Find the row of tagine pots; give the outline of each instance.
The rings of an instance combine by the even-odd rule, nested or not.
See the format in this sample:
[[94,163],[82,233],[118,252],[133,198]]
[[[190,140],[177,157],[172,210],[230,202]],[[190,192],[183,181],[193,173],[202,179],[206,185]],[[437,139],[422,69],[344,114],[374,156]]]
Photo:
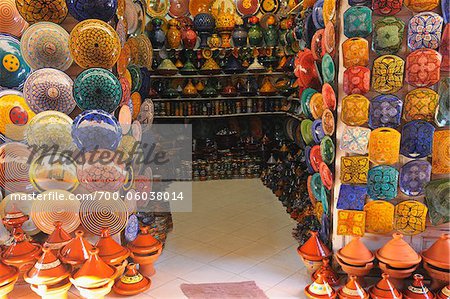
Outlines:
[[[365,285],[364,279],[371,271],[375,266],[377,259],[377,264],[383,273],[388,275],[382,279],[387,281],[389,276],[389,283],[398,289],[402,289],[406,280],[412,276],[418,268],[423,260],[423,267],[432,279],[431,289],[437,291],[449,285],[450,279],[450,234],[442,234],[427,250],[423,251],[419,254],[403,239],[403,235],[399,233],[394,233],[392,239],[374,253],[370,251],[358,237],[354,237],[349,243],[335,253],[335,259],[345,273],[350,277],[354,277],[354,280],[360,285]],[[328,260],[332,257],[332,252],[320,239],[317,232],[311,232],[311,236],[303,245],[298,248],[298,252],[307,269],[312,276],[313,281],[320,276],[330,285],[339,285],[339,277],[330,265]],[[406,296],[406,298],[434,298],[433,296],[429,297],[410,297]],[[372,298],[401,298],[399,297],[387,297],[380,296]],[[450,293],[447,292],[444,298],[450,298]],[[347,298],[366,298],[357,296]],[[416,281],[416,276],[414,276],[414,284]],[[316,297],[319,298],[330,298],[328,297]]]
[[[61,222],[56,222],[54,230],[43,245],[33,242],[19,229],[14,233],[11,245],[5,247],[1,254],[0,269],[0,298],[5,298],[13,290],[15,283],[28,283],[33,291],[44,299],[68,299],[68,291],[73,283],[82,297],[90,299],[100,299],[112,291],[120,295],[135,295],[147,290],[151,284],[150,276],[155,274],[153,264],[158,258],[162,250],[162,243],[151,235],[147,226],[142,226],[140,232],[135,240],[129,243],[125,247],[116,242],[110,234],[108,228],[103,228],[101,235],[94,247],[84,237],[84,232],[80,230],[75,232],[74,239],[62,228]],[[139,272],[136,267],[137,263],[139,267]]]

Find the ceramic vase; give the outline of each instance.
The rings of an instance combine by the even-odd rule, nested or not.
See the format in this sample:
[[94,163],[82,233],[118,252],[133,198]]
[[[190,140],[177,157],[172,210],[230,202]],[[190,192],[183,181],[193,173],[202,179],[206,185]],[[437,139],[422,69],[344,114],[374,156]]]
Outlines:
[[148,34],[153,47],[157,49],[160,49],[164,47],[166,39],[166,36],[164,32],[161,27],[162,25],[162,20],[157,18],[155,18],[150,22],[152,22],[153,28]]
[[212,33],[215,27],[215,22],[214,18],[211,14],[207,13],[198,13],[194,18],[194,26],[200,37],[200,48],[204,48],[208,46],[207,45],[208,38]]
[[247,46],[247,43],[248,33],[244,26],[245,25],[240,24],[236,26],[235,27],[232,35],[232,39],[234,47],[243,47]]
[[169,22],[169,28],[167,32],[167,43],[170,49],[178,49],[181,44],[181,37],[182,35],[180,30],[179,29],[179,22],[175,19],[171,19]]
[[264,31],[264,40],[267,47],[275,47],[278,43],[279,35],[279,31],[275,24],[276,21],[274,16],[270,16],[267,21],[268,28]]
[[185,29],[182,32],[182,38],[183,44],[185,49],[194,49],[196,45],[197,41],[197,35],[190,25],[187,25]]
[[259,19],[254,16],[249,19],[250,27],[249,31],[248,32],[248,41],[251,47],[259,47],[262,45],[263,39],[263,33],[261,28],[259,24]]

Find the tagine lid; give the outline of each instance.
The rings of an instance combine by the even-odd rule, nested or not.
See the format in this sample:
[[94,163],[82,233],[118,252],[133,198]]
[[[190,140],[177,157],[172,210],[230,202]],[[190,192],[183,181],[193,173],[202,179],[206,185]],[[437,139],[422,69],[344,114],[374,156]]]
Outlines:
[[19,274],[19,269],[16,267],[4,264],[1,260],[0,263],[0,285],[5,285],[16,279],[18,279],[17,278]]
[[402,295],[389,280],[389,275],[385,273],[382,274],[382,279],[375,285],[370,288],[369,291],[371,298],[374,298],[399,299],[403,297]]
[[62,264],[60,260],[53,254],[49,246],[44,246],[42,250],[44,252],[32,268],[24,275],[25,280],[30,284],[39,285],[53,285],[69,277],[71,269],[71,266]]
[[147,254],[161,249],[162,247],[162,243],[151,235],[149,231],[149,227],[147,226],[143,226],[140,228],[140,232],[134,241],[127,244],[128,248],[134,253],[143,254]]
[[60,249],[60,257],[63,262],[73,265],[83,264],[82,263],[89,258],[89,252],[93,247],[88,241],[83,238],[84,232],[78,229],[75,233],[75,238],[70,241],[70,242]]
[[409,298],[414,299],[423,299],[434,298],[434,294],[425,286],[423,282],[424,278],[422,275],[418,274],[414,274],[412,284],[408,286],[406,290],[404,292],[404,296],[409,299]]
[[135,263],[128,264],[124,275],[118,280],[116,282],[113,287],[113,291],[120,295],[129,296],[139,294],[145,291],[150,288],[151,284],[151,280],[137,271]]
[[450,298],[450,284],[446,286],[445,286],[437,293],[436,297],[439,299],[446,299]]
[[72,238],[69,233],[68,233],[63,229],[61,221],[55,221],[54,224],[55,229],[53,231],[46,240],[45,245],[51,248],[52,249],[57,249],[65,245],[72,240]]
[[311,231],[311,237],[301,246],[297,250],[300,255],[305,258],[311,260],[320,261],[324,258],[329,257],[331,256],[331,252],[320,239],[318,235],[318,232],[314,231]]
[[421,252],[421,256],[423,257],[424,261],[430,264],[440,268],[446,269],[450,268],[450,234],[441,234],[440,238],[433,243],[427,250]]
[[117,275],[117,271],[114,267],[110,266],[103,261],[99,256],[99,249],[93,246],[89,251],[89,257],[80,269],[73,274],[72,277],[76,286],[87,288],[93,288],[105,285],[107,283]]
[[421,261],[421,256],[417,253],[414,250],[407,242],[403,240],[403,234],[397,233],[393,233],[393,239],[387,242],[384,246],[377,250],[376,255],[377,259],[384,263],[388,264],[394,267],[403,268],[407,268],[417,264]]
[[341,259],[344,262],[351,265],[356,265],[365,264],[369,263],[373,261],[375,257],[373,253],[368,249],[358,236],[355,236],[351,241],[342,248],[336,252],[337,257]]
[[312,298],[316,299],[323,298],[336,298],[336,293],[332,287],[324,280],[323,276],[319,272],[317,279],[311,284],[306,286],[304,290],[308,298]]
[[14,240],[12,244],[3,252],[1,256],[3,260],[8,263],[11,262],[11,263],[26,262],[35,260],[41,252],[41,245],[29,242],[25,237],[25,234],[22,232],[18,232],[14,234]]
[[348,282],[343,287],[339,289],[338,293],[338,297],[344,299],[358,299],[356,298],[364,299],[368,299],[369,295],[364,289],[357,281],[357,277],[353,275],[351,275]]
[[339,277],[330,265],[330,259],[326,258],[322,260],[322,264],[320,268],[315,272],[312,275],[312,280],[316,280],[317,279],[319,274],[322,274],[322,276],[325,281],[332,286],[336,286],[339,285]]
[[101,235],[98,241],[95,246],[99,249],[99,257],[109,265],[115,265],[123,262],[130,254],[130,250],[122,246],[115,241],[110,234],[109,228],[105,227],[101,231]]

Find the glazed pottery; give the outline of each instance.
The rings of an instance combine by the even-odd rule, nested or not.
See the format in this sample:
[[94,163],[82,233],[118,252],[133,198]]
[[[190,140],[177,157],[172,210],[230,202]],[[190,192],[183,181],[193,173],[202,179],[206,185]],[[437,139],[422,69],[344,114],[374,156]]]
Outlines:
[[130,254],[130,252],[128,248],[123,247],[114,240],[110,234],[110,229],[107,227],[102,228],[100,238],[95,245],[99,250],[99,257],[109,265],[114,266],[117,270],[117,277],[121,276],[125,270],[125,266],[124,262]]
[[429,121],[433,120],[438,103],[439,99],[439,95],[431,89],[427,88],[418,88],[411,91],[405,96],[404,103],[404,109],[403,116],[404,120],[409,121],[419,119],[423,119]]
[[183,0],[170,0],[169,3],[170,3],[168,12],[171,17],[175,18],[188,15],[189,13],[189,1]]
[[219,13],[216,17],[216,29],[220,35],[222,40],[222,47],[226,48],[230,48],[231,46],[230,42],[231,32],[233,31],[235,24],[235,17],[234,13],[233,13],[228,10],[225,11],[225,7],[221,7]]
[[450,173],[450,163],[449,165],[450,157],[450,153],[447,149],[446,145],[450,140],[450,130],[438,130],[434,132],[432,152],[432,174],[446,174]]
[[[210,38],[208,42],[208,46],[213,49],[220,48],[222,44],[221,39],[218,34],[214,33],[213,33]],[[237,28],[238,31],[239,30],[238,26],[235,27],[235,32]],[[234,44],[234,39],[233,42]],[[234,35],[234,32],[233,33]]]
[[[324,83],[322,86],[322,94],[324,106],[329,109],[333,111],[336,109],[337,101],[335,92],[332,86],[328,83]],[[322,116],[323,118],[323,113]]]
[[0,3],[0,32],[8,34],[17,37],[21,37],[23,32],[28,28],[28,24],[21,16],[18,11],[14,0],[5,0]]
[[279,32],[276,24],[276,20],[274,16],[269,16],[267,20],[267,28],[263,31],[263,35],[266,47],[273,47],[277,45],[278,44],[278,40]]
[[169,48],[176,49],[180,47],[181,43],[181,32],[178,27],[179,27],[179,22],[175,19],[171,19],[169,22],[169,29],[167,33],[167,42],[169,46]]
[[393,95],[379,95],[371,99],[369,107],[369,121],[368,123],[370,128],[375,129],[382,127],[396,128],[400,125],[403,103],[397,96]]
[[389,241],[382,247],[376,251],[376,256],[380,263],[384,264],[388,267],[392,267],[399,270],[404,269],[413,271],[418,265],[422,259],[407,242],[403,240],[403,235],[399,233],[394,233],[393,238]]
[[393,204],[389,202],[382,200],[374,200],[364,205],[364,210],[366,214],[366,231],[370,233],[379,234],[385,234],[390,232],[393,230],[394,214],[395,209]]
[[330,286],[321,273],[319,273],[317,279],[315,279],[313,283],[305,287],[304,292],[307,298],[313,299],[332,298],[336,298],[336,293],[332,287]]
[[342,99],[341,118],[344,123],[351,126],[357,126],[365,124],[368,120],[369,100],[365,96],[357,94],[354,94],[347,96]]
[[313,273],[321,267],[322,263],[322,259],[331,257],[331,252],[326,246],[320,239],[317,231],[311,231],[311,237],[302,245],[298,247],[297,251],[304,263],[306,268],[309,273]]
[[198,33],[201,39],[199,48],[200,47],[201,48],[207,47],[207,42],[208,38],[212,33],[214,30],[215,26],[215,22],[214,18],[211,14],[207,13],[198,13],[194,18],[194,27]]
[[424,194],[426,184],[430,181],[431,175],[431,165],[428,161],[418,160],[413,160],[405,164],[404,164],[400,170],[399,181],[399,186],[401,191],[405,194],[409,196],[416,196]]
[[7,265],[0,261],[0,298],[8,299],[8,294],[12,291],[18,279],[19,275],[19,271],[17,267]]
[[345,184],[341,184],[338,197],[337,204],[337,209],[346,210],[358,210],[362,211],[364,207],[365,200],[367,192],[366,186],[362,186]]
[[348,210],[339,210],[338,213],[337,234],[342,235],[363,236],[365,232],[365,212],[360,211]]
[[75,233],[75,237],[63,247],[59,250],[59,257],[62,262],[66,263],[78,268],[89,258],[89,252],[92,248],[92,246],[84,237],[84,232],[78,229]]
[[118,60],[121,48],[120,40],[116,31],[108,24],[100,20],[88,19],[77,24],[72,30],[70,34],[69,43],[70,52],[74,60],[80,67],[85,68],[102,67],[100,68],[110,69]]
[[322,59],[321,67],[322,73],[322,77],[324,82],[329,83],[333,82],[335,77],[336,71],[334,62],[330,54],[326,53],[325,53]]
[[139,67],[135,65],[129,65],[127,69],[129,71],[131,78],[131,85],[132,85],[131,89],[131,93],[133,93],[137,91],[139,91],[142,86],[143,80],[143,76],[141,71]]
[[368,299],[369,295],[364,289],[358,282],[356,276],[350,274],[348,282],[345,285],[339,289],[337,294],[339,299]]
[[125,274],[115,283],[113,287],[113,291],[119,295],[128,296],[136,295],[144,292],[150,288],[151,284],[151,280],[147,277],[140,274],[136,268],[136,264],[132,263],[127,265]]
[[178,73],[178,69],[177,68],[170,59],[164,59],[159,65],[156,71],[160,74],[170,76],[174,75]]
[[322,266],[315,272],[311,275],[311,279],[314,281],[319,277],[317,276],[322,275],[323,280],[332,286],[336,286],[339,285],[339,278],[338,274],[334,271],[330,264],[330,262],[328,258],[324,258],[326,259],[323,259]]
[[397,191],[398,177],[399,173],[398,170],[390,166],[384,165],[380,165],[372,168],[368,171],[368,180],[367,184],[369,197],[373,199],[378,199],[391,200],[397,196]]
[[440,67],[442,58],[441,54],[434,50],[430,49],[419,49],[409,54],[406,59],[406,64],[405,81],[409,84],[416,87],[429,87],[439,82],[440,76]]
[[48,110],[53,110],[68,114],[72,112],[76,105],[73,94],[73,82],[71,78],[61,71],[55,69],[45,68],[34,71],[26,80],[23,90],[24,96],[30,108],[36,113],[42,112]]
[[353,66],[367,66],[369,62],[369,51],[368,42],[366,39],[359,37],[353,37],[355,38],[350,38],[345,41],[342,45],[343,57],[343,64],[346,69]]
[[162,249],[162,242],[156,239],[150,234],[148,226],[144,226],[139,229],[141,230],[139,234],[134,241],[127,244],[127,246],[131,252],[131,256],[134,262],[139,265],[139,271],[145,276],[149,277],[155,274],[155,270],[153,264],[158,258],[161,253]]
[[430,220],[433,225],[438,225],[450,222],[450,216],[446,212],[449,207],[449,203],[447,199],[450,193],[450,181],[444,179],[430,181],[425,188],[425,201],[429,209],[429,213],[428,213]]
[[360,154],[366,154],[368,151],[368,146],[369,138],[371,130],[367,128],[361,127],[356,127],[346,126],[342,134],[341,138],[340,149],[347,152],[351,153]]
[[44,247],[46,247],[52,250],[57,255],[60,249],[66,245],[73,239],[69,234],[70,233],[66,232],[62,226],[64,224],[60,221],[55,221],[54,224],[54,228],[53,232],[49,235],[44,244]]
[[197,35],[195,31],[193,30],[191,25],[187,25],[185,29],[183,30],[182,28],[182,37],[183,45],[185,49],[194,49],[196,45],[197,41]]
[[446,24],[443,31],[440,44],[439,47],[439,52],[442,56],[441,69],[443,71],[449,72],[450,70],[450,25]]
[[0,86],[7,88],[16,89],[21,90],[24,84],[26,79],[31,72],[31,69],[24,59],[20,50],[20,44],[18,40],[11,36],[3,34],[0,34],[0,60],[3,62],[0,66]]
[[344,21],[344,35],[349,38],[358,37],[367,37],[372,31],[372,10],[365,6],[353,6],[346,10],[343,15]]
[[423,120],[417,120],[406,123],[403,127],[402,130],[402,136],[401,140],[400,153],[405,156],[409,158],[422,158],[427,156],[432,153],[432,147],[433,137],[435,130],[433,125]]
[[436,294],[436,298],[441,299],[448,299],[450,296],[450,285],[449,285],[442,287],[442,289]]
[[424,278],[422,275],[418,274],[414,274],[413,279],[414,279],[411,285],[409,285],[405,291],[403,293],[405,299],[417,299],[421,298],[426,299],[430,299],[435,298],[434,294],[425,286],[424,281],[423,283]]
[[437,7],[439,5],[439,1],[433,0],[426,1],[410,0],[404,0],[404,5],[409,9],[415,12],[430,11]]
[[68,13],[68,9],[66,3],[66,1],[62,0],[16,0],[16,6],[19,12],[26,21],[31,24],[42,21],[46,21],[56,23],[58,24],[64,21]]
[[375,52],[380,55],[391,54],[396,54],[400,49],[402,45],[403,38],[405,27],[405,23],[401,19],[391,16],[387,16],[389,17],[384,17],[377,20],[374,25],[372,43],[372,47]]
[[343,87],[345,93],[349,95],[352,94],[359,94],[363,95],[370,90],[370,69],[362,66],[355,66],[347,68],[344,72],[344,76]]
[[341,159],[341,169],[340,178],[343,184],[363,184],[367,183],[367,176],[369,168],[369,161],[368,157],[360,156],[352,156],[346,157],[342,156]]
[[258,0],[244,1],[246,0],[239,0],[237,1],[236,2],[236,9],[239,14],[243,16],[249,16],[253,15],[257,13],[260,7],[260,4]]
[[243,24],[239,24],[239,22],[235,27],[233,32],[232,35],[233,46],[236,47],[243,47],[247,46],[247,43],[248,33],[246,29]]
[[146,2],[146,13],[153,18],[162,17],[166,16],[169,9],[169,2],[168,0],[164,0],[160,1],[151,0]]
[[391,298],[392,299],[399,299],[403,298],[402,294],[398,291],[389,278],[389,275],[385,273],[382,274],[382,280],[378,281],[376,285],[372,286],[369,290],[370,298],[377,299]]
[[253,47],[257,47],[262,45],[263,39],[263,33],[261,28],[259,24],[259,20],[256,16],[252,16],[249,20],[250,27],[248,33],[248,37],[249,45]]
[[394,219],[394,228],[399,232],[406,235],[415,235],[421,233],[425,231],[426,221],[426,216],[428,209],[425,205],[420,202],[413,200],[407,200],[399,203],[395,206]]
[[322,93],[314,93],[310,99],[309,106],[311,114],[312,115],[314,119],[318,119],[322,117],[324,109],[325,109]]
[[369,146],[369,160],[373,163],[380,165],[387,164],[391,165],[397,163],[399,159],[400,143],[401,134],[395,129],[382,127],[377,129],[373,130],[370,135]]
[[372,88],[376,91],[380,93],[394,93],[401,89],[403,85],[404,61],[400,57],[393,55],[383,55],[374,60],[372,71]]
[[2,220],[3,225],[8,229],[11,231],[12,235],[19,232],[23,233],[22,225],[27,221],[29,220],[29,216],[20,211],[17,207],[13,204],[12,210],[7,212],[5,216]]
[[324,28],[325,26],[324,20],[323,17],[323,6],[324,2],[323,0],[319,0],[315,2],[313,7],[312,16],[314,24],[317,29]]
[[157,49],[160,49],[164,47],[166,39],[166,36],[164,32],[161,27],[163,23],[162,19],[157,18],[153,18],[151,21],[152,26],[153,24],[153,28],[149,33],[148,31],[149,38],[151,42],[153,47]]
[[67,70],[71,65],[73,61],[71,57],[68,43],[69,35],[65,29],[56,24],[48,22],[39,22],[29,27],[24,33],[21,39],[21,51],[24,59],[32,69],[49,68],[54,68],[63,71]]
[[441,36],[443,24],[443,20],[441,16],[436,13],[430,12],[423,12],[413,16],[409,21],[408,32],[408,46],[412,51],[423,48],[433,49],[437,49],[439,47]]
[[103,21],[108,22],[115,16],[118,4],[118,0],[97,0],[93,1],[85,0],[66,0],[66,2],[69,12],[73,17],[79,21],[83,21],[87,19],[98,19]]

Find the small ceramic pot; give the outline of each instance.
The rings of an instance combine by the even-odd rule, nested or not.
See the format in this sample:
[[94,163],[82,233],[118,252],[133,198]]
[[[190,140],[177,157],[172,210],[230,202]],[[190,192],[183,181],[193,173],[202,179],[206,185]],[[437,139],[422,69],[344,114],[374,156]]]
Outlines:
[[364,289],[357,281],[357,277],[355,276],[350,276],[348,281],[345,286],[339,289],[338,294],[338,298],[341,299],[368,299],[369,295]]
[[326,298],[332,299],[336,298],[336,293],[332,287],[326,282],[322,276],[322,274],[318,274],[318,278],[314,280],[312,284],[308,285],[305,287],[304,292],[307,298],[314,299],[328,299]]
[[131,256],[134,262],[139,265],[139,271],[145,276],[150,277],[155,274],[154,263],[159,257],[161,253],[162,249],[162,243],[156,239],[150,234],[148,226],[142,226],[139,234],[136,239],[132,242],[128,243],[127,246],[131,252]]
[[389,274],[383,273],[382,278],[376,285],[372,286],[369,290],[370,298],[377,299],[400,299],[403,297],[402,295],[395,287],[391,282],[389,278]]
[[441,290],[440,289],[436,296],[437,299],[449,299],[450,297],[450,285],[446,285],[448,286],[444,286]]
[[339,284],[339,277],[335,271],[333,269],[329,263],[329,259],[327,258],[322,260],[322,264],[320,268],[315,272],[311,275],[312,282],[313,281],[317,279],[319,274],[321,274],[323,278],[329,285],[334,286],[338,286]]
[[410,285],[404,290],[403,294],[405,299],[431,299],[435,298],[435,295],[425,286],[423,281],[424,277],[422,275],[418,274],[414,274],[413,279],[414,279],[411,285]]
[[232,39],[234,47],[243,47],[247,46],[247,43],[248,33],[244,26],[245,25],[237,25],[234,30],[232,35]]
[[130,263],[127,267],[126,273],[114,284],[113,289],[114,292],[120,295],[126,296],[130,296],[139,294],[149,289],[151,285],[151,280],[147,277],[144,276],[137,271],[135,263]]

